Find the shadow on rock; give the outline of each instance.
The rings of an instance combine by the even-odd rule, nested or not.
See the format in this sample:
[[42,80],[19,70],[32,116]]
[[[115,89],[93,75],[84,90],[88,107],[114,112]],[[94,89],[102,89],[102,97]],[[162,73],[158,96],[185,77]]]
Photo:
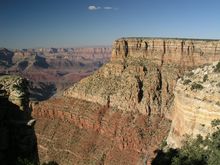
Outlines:
[[31,162],[33,163],[31,164],[38,164],[39,161],[37,147],[37,142],[34,127],[35,120],[31,118],[31,113],[29,108],[23,111],[16,105],[9,101],[7,97],[0,97],[0,134],[1,132],[0,139],[0,159],[1,165],[19,165],[23,164],[18,160],[25,160]]

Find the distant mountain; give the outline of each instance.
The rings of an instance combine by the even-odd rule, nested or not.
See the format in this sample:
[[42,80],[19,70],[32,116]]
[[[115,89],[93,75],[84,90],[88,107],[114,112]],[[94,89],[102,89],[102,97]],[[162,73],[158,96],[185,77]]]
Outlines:
[[55,94],[58,94],[72,84],[78,81],[82,78],[92,73],[104,64],[110,59],[111,51],[111,47],[98,47],[94,48],[48,48],[26,49],[10,51],[10,50],[4,48],[0,50],[0,74],[17,74],[28,79],[31,81],[30,86],[31,98],[35,100],[43,100],[48,98]]
[[8,49],[3,48],[1,49],[0,50],[0,68],[7,68],[11,66],[12,64],[12,58],[14,54],[14,53],[8,50]]

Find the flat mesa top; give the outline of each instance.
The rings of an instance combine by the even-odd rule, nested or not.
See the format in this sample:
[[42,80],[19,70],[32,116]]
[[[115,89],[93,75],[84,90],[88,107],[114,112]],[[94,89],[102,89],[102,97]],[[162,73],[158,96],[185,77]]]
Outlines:
[[173,38],[159,37],[123,37],[118,39],[119,40],[125,40],[129,39],[128,40],[132,39],[141,40],[155,40],[153,39],[158,40],[185,40],[200,41],[220,41],[220,39],[206,39],[192,38]]

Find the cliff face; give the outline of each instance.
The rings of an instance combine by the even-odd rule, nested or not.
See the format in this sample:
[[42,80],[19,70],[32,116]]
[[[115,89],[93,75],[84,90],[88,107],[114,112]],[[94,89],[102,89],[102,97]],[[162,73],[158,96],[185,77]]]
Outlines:
[[215,61],[220,59],[220,41],[206,40],[176,39],[136,38],[121,38],[123,39],[116,40],[113,46],[111,61],[104,66],[92,75],[82,80],[64,92],[64,95],[98,103],[104,105],[115,107],[122,110],[127,111],[139,112],[143,114],[149,114],[153,113],[156,114],[165,112],[171,107],[173,96],[173,90],[177,80],[184,71],[195,67]]
[[168,141],[167,139],[169,145],[175,147],[181,147],[181,140],[183,140],[185,134],[191,135],[195,138],[198,133],[204,136],[213,131],[213,127],[211,125],[211,121],[215,119],[220,119],[220,63],[215,62],[211,65],[200,68],[187,73],[183,78],[178,80],[174,93],[175,96],[171,129],[169,134]]
[[138,113],[125,113],[116,109],[94,103],[72,98],[62,97],[64,98],[56,98],[33,105],[33,115],[37,120],[35,128],[38,142],[39,157],[41,162],[55,161],[60,164],[65,165],[73,165],[101,164],[112,165],[125,164],[129,165],[144,164],[152,159],[154,155],[154,152],[162,140],[168,132],[170,124],[166,119],[158,116],[153,116],[149,117]]
[[21,159],[27,159],[36,162],[38,161],[36,139],[33,126],[32,125],[35,120],[31,120],[30,110],[29,105],[29,99],[27,86],[28,84],[26,80],[20,77],[16,76],[0,76],[0,110],[1,108],[0,115],[0,134],[1,132],[0,141],[0,160],[1,164],[8,165],[15,165],[19,157]]

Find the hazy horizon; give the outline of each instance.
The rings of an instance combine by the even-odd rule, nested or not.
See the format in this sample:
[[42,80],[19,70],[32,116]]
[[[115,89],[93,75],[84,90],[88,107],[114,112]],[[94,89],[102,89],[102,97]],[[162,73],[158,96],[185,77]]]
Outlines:
[[112,45],[114,40],[123,37],[152,37],[185,38],[220,39],[220,26],[219,13],[220,2],[216,0],[187,0],[183,1],[173,0],[166,1],[162,0],[141,0],[137,1],[127,0],[73,0],[30,0],[0,0],[0,17],[1,21],[0,28],[0,47],[4,47],[12,49],[33,48],[49,48],[53,47],[58,48],[85,47],[107,45]]

